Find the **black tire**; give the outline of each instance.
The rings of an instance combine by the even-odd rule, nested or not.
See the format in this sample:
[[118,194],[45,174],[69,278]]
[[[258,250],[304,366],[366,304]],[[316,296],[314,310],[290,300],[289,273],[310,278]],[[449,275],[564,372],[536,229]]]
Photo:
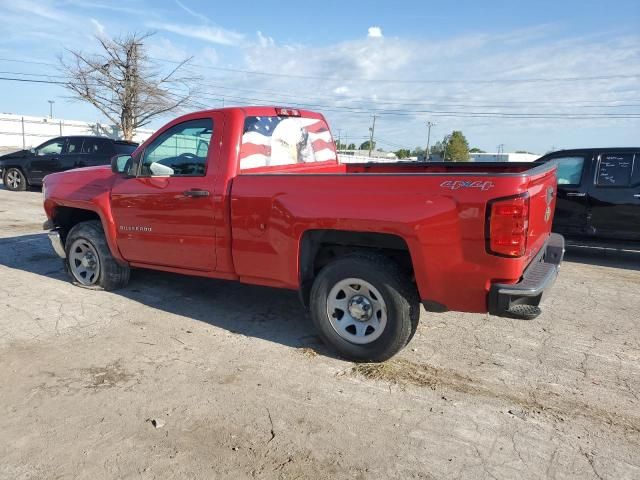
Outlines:
[[28,185],[26,177],[23,173],[19,168],[12,167],[5,170],[3,176],[3,182],[5,186],[8,190],[15,191],[25,191]]
[[[72,228],[66,237],[65,246],[66,255],[65,264],[66,269],[75,285],[85,288],[110,291],[125,287],[128,283],[130,276],[130,268],[119,264],[112,255],[109,249],[101,223],[97,220],[93,220],[79,223]],[[99,270],[94,281],[90,284],[84,283],[74,275],[71,263],[72,259],[71,251],[72,247],[79,239],[91,245],[97,254],[99,262]]]
[[[418,324],[419,316],[419,303],[416,289],[406,273],[393,261],[382,255],[363,253],[356,253],[339,258],[324,267],[317,276],[311,290],[310,306],[312,320],[322,339],[343,357],[356,362],[381,362],[387,360],[404,348],[415,332]],[[386,307],[386,325],[379,337],[369,343],[363,344],[354,343],[342,337],[333,325],[328,312],[329,295],[334,286],[349,278],[361,279],[370,284],[380,293]]]

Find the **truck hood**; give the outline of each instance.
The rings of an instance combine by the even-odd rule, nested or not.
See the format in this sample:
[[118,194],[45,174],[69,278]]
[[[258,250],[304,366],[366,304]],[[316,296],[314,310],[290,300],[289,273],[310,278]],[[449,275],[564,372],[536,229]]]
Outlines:
[[85,185],[96,182],[102,184],[107,180],[110,182],[114,176],[109,165],[102,166],[98,166],[79,168],[62,172],[54,173],[46,176],[45,179],[47,185],[59,184],[80,184]]

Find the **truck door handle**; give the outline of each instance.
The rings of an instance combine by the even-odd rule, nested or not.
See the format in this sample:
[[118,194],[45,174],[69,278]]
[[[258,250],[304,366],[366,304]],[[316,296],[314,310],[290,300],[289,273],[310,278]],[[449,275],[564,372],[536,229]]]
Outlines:
[[586,195],[586,193],[582,192],[567,192],[566,196],[567,195],[569,197],[585,197]]
[[210,195],[210,192],[206,190],[198,189],[192,189],[183,192],[183,195],[189,197],[205,197]]

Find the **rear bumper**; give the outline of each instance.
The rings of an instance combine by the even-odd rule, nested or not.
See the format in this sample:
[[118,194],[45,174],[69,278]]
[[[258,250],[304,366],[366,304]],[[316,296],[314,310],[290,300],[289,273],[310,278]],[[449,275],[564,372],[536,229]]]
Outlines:
[[515,284],[493,284],[490,289],[488,301],[490,314],[503,317],[527,319],[535,318],[540,312],[539,305],[544,291],[552,287],[557,277],[560,265],[563,259],[564,251],[564,239],[561,235],[552,233],[547,242],[536,257],[525,270],[520,281]]

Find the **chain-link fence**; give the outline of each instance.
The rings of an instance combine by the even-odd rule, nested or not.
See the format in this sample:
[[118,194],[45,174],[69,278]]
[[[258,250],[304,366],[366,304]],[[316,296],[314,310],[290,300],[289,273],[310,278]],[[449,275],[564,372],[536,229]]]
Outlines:
[[[87,135],[104,136],[116,139],[121,138],[119,130],[113,126],[102,124],[98,122],[93,123],[78,121],[6,114],[1,114],[0,119],[0,149],[6,151],[33,148],[52,138],[60,136]],[[146,129],[139,129],[134,137],[134,141],[142,142],[152,134],[154,130]]]

